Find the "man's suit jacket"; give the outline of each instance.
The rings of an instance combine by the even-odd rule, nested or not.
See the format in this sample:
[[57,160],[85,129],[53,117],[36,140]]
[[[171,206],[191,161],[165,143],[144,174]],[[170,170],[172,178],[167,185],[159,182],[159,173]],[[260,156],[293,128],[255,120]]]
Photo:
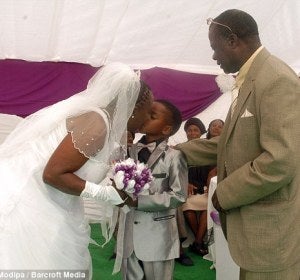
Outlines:
[[264,272],[282,270],[300,261],[300,141],[300,80],[292,70],[284,63],[263,49],[254,60],[240,89],[236,107],[232,117],[228,114],[221,136],[211,140],[194,140],[177,146],[185,153],[189,164],[194,165],[203,165],[215,163],[217,158],[218,177],[217,196],[222,207],[226,210],[226,214],[221,214],[222,226],[228,241],[230,251],[233,258],[241,268],[251,271],[260,271]]
[[[179,256],[179,244],[178,231],[176,219],[176,208],[185,202],[187,194],[188,176],[186,161],[182,153],[167,146],[167,142],[163,140],[152,153],[147,163],[152,172],[154,179],[151,184],[150,189],[150,195],[140,195],[138,198],[138,207],[129,211],[126,215],[124,234],[123,258],[128,258],[134,250],[136,257],[143,261],[159,261],[173,259]],[[131,148],[130,157],[136,160],[138,152],[136,143]],[[120,219],[124,218],[124,214],[121,210]]]

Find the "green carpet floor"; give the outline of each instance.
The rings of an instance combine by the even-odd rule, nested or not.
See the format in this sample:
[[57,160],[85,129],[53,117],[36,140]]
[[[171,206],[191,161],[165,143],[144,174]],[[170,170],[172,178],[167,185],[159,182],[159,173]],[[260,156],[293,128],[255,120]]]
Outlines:
[[[106,245],[102,249],[102,247],[91,244],[89,248],[92,257],[93,265],[93,280],[121,280],[121,274],[112,275],[112,271],[114,263],[114,260],[109,260],[109,258],[113,252],[115,242],[112,240]],[[211,262],[203,259],[201,257],[189,252],[188,251],[189,256],[193,259],[195,265],[190,267],[186,267],[179,264],[175,262],[174,280],[215,280],[215,270],[210,270]],[[99,244],[103,244],[104,240],[101,236],[100,231],[100,226],[97,224],[93,224],[91,227],[91,235],[94,240]]]

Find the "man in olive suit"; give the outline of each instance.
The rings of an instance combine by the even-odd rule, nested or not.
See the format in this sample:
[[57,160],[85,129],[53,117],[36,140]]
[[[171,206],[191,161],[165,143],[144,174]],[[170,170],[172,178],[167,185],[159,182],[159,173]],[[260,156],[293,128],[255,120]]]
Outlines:
[[300,132],[300,81],[296,74],[283,62],[269,53],[261,44],[256,21],[248,14],[239,10],[227,10],[215,18],[209,20],[209,37],[214,59],[226,73],[238,73],[234,90],[235,98],[228,113],[222,133],[219,139],[208,140],[204,139],[195,140],[178,145],[178,149],[184,152],[190,165],[205,165],[217,163],[218,177],[218,185],[212,199],[214,206],[220,213],[223,231],[228,241],[230,252],[234,260],[240,267],[240,280],[300,280],[300,274]]

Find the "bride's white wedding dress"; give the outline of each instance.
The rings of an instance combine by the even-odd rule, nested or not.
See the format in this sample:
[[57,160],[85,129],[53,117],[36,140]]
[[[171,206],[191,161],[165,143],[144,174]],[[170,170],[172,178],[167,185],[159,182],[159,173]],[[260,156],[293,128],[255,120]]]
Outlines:
[[[67,133],[66,122],[64,121],[48,135],[40,139],[25,152],[4,160],[0,158],[0,177],[1,181],[0,198],[0,269],[40,269],[69,270],[73,269],[80,270],[87,270],[91,268],[91,260],[88,248],[90,237],[90,227],[87,220],[84,216],[83,202],[82,197],[66,194],[42,182],[42,172],[48,160],[55,149]],[[105,149],[110,145],[104,145],[103,149],[94,159],[90,159],[75,173],[82,179],[98,183],[104,179],[108,170],[108,165],[101,164],[96,160],[106,153]],[[104,211],[97,216],[100,220],[102,215],[110,215],[111,212]]]
[[[88,200],[85,209],[82,197],[66,194],[44,183],[42,179],[43,170],[50,157],[58,145],[67,134],[71,130],[74,146],[89,159],[75,174],[84,180],[98,184],[105,178],[109,167],[110,160],[117,159],[114,150],[115,145],[123,146],[122,138],[128,119],[132,113],[140,90],[140,82],[139,75],[126,65],[118,63],[112,63],[101,68],[88,83],[87,89],[67,99],[39,111],[21,121],[0,147],[0,270],[89,270],[91,279],[91,259],[88,248],[90,237],[90,228],[84,210],[88,217],[102,222],[102,229],[108,221],[111,237],[116,219],[115,207],[110,204]],[[105,136],[104,147],[98,150],[102,143]]]

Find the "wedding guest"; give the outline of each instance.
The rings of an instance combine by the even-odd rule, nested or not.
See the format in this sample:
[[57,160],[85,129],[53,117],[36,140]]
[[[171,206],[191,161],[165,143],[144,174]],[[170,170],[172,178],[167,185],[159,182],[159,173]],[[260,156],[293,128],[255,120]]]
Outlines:
[[179,237],[180,245],[179,253],[179,257],[174,260],[178,263],[179,263],[184,266],[194,266],[194,263],[190,256],[188,256],[183,247],[183,243],[187,240],[188,236],[187,228],[186,227],[185,223],[185,218],[182,210],[182,206],[179,206],[177,209],[176,214],[177,224]]
[[227,239],[232,258],[240,267],[240,280],[262,280],[279,279],[300,280],[300,221],[299,217],[300,205],[300,149],[298,141],[300,137],[300,82],[295,72],[281,60],[272,55],[261,44],[257,24],[251,15],[241,10],[231,9],[222,13],[214,19],[209,19],[209,37],[214,59],[226,73],[238,73],[233,91],[237,96],[228,113],[221,136],[209,140],[199,139],[177,145],[183,151],[191,165],[209,165],[217,163],[218,175],[218,184],[212,199],[214,207],[219,211],[223,231]]
[[[193,243],[190,246],[191,251],[198,255],[203,256],[207,254],[207,244],[208,240],[204,240],[207,232],[207,193],[211,177],[216,175],[216,166],[211,166],[189,166],[189,176],[188,197],[186,203],[182,207],[186,220],[194,235],[195,239]],[[223,127],[224,122],[218,118],[209,123],[206,139],[209,139],[220,135]],[[202,134],[201,133],[200,128],[192,134],[187,132],[193,130],[189,126],[190,122],[186,127],[186,132],[188,140],[189,141],[200,138]]]
[[104,223],[113,206],[124,202],[112,185],[100,182],[106,177],[109,166],[110,151],[120,140],[126,128],[131,131],[136,131],[149,119],[153,96],[148,86],[141,82],[138,75],[126,65],[114,63],[101,68],[89,82],[86,90],[58,103],[37,112],[23,120],[0,147],[0,175],[1,181],[0,196],[1,206],[0,211],[1,227],[0,231],[1,259],[1,269],[18,269],[69,270],[73,269],[87,271],[91,280],[91,259],[88,248],[90,237],[90,226],[84,216],[82,198],[92,198],[102,205]]
[[188,119],[184,125],[184,130],[186,134],[188,141],[194,139],[199,138],[207,132],[205,126],[202,121],[199,118],[193,117],[189,119]]
[[[193,260],[188,256],[184,250],[183,245],[184,241],[187,239],[188,235],[185,223],[185,218],[183,212],[182,206],[181,206],[177,208],[177,221],[179,233],[180,241],[180,253],[179,257],[175,259],[175,261],[185,266],[193,266],[194,264]],[[206,129],[205,126],[201,120],[197,118],[193,117],[189,119],[188,119],[184,125],[184,129],[186,133],[188,140],[199,138],[204,134],[206,133]],[[189,168],[189,182],[190,180],[190,173],[193,168]],[[187,188],[191,188],[190,183]]]
[[213,119],[209,124],[207,133],[206,137],[207,139],[211,139],[213,137],[220,136],[221,133],[223,129],[224,125],[224,121],[220,119]]
[[[153,279],[162,279],[166,280],[173,279],[174,259],[179,256],[179,240],[176,219],[176,208],[185,202],[186,197],[187,175],[187,166],[182,153],[169,147],[167,143],[169,137],[177,132],[181,124],[181,115],[177,108],[166,100],[155,100],[152,107],[151,119],[146,122],[140,132],[146,134],[135,144],[133,144],[130,156],[134,159],[138,160],[147,164],[152,171],[154,179],[150,187],[150,191],[149,195],[141,195],[135,200],[129,198],[124,202],[132,207],[125,217],[124,240],[118,237],[118,248],[122,246],[122,279],[130,280]],[[121,211],[120,221],[125,213]]]

